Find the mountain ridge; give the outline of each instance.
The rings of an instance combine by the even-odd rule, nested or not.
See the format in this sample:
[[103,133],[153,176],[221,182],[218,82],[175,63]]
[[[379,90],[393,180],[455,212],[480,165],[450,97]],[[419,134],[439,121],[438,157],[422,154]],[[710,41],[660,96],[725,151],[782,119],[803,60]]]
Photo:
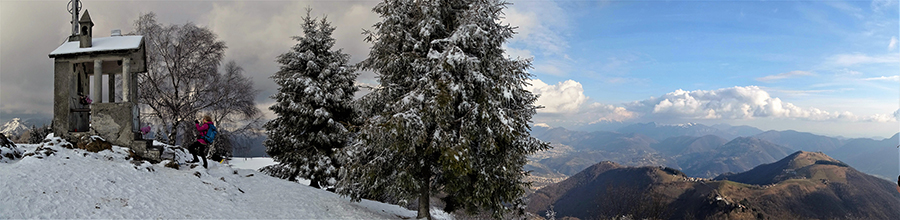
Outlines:
[[[529,196],[528,212],[543,215],[552,207],[558,218],[572,217],[581,219],[612,218],[618,216],[629,216],[636,219],[648,218],[671,219],[822,219],[846,218],[873,219],[900,219],[900,212],[894,211],[900,204],[900,194],[895,190],[896,184],[858,171],[821,152],[797,151],[775,162],[758,166],[745,172],[730,175],[728,179],[708,179],[687,177],[678,170],[665,167],[628,167],[609,162],[598,164],[562,182],[550,185]],[[783,172],[778,175],[771,175],[764,172],[776,169]],[[758,176],[758,180],[747,181],[741,176]],[[656,213],[651,216],[645,213]]]
[[16,137],[22,134],[29,129],[23,120],[19,118],[14,118],[9,121],[5,122],[1,127],[0,125],[0,133],[4,134],[8,137]]

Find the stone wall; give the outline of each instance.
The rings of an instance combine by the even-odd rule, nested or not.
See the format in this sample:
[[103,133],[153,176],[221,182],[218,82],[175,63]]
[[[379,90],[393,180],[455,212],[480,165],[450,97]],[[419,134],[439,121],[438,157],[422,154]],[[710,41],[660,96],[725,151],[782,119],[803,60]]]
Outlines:
[[142,140],[134,125],[136,105],[131,102],[121,102],[119,103],[98,103],[92,104],[91,111],[91,128],[98,135],[115,145],[131,148],[137,155],[152,161],[159,161],[159,149],[152,149],[151,140]]
[[135,107],[133,103],[128,102],[126,103],[96,103],[91,105],[91,128],[97,132],[99,136],[103,137],[113,144],[121,146],[130,146],[131,142],[135,139],[133,124],[133,110]]

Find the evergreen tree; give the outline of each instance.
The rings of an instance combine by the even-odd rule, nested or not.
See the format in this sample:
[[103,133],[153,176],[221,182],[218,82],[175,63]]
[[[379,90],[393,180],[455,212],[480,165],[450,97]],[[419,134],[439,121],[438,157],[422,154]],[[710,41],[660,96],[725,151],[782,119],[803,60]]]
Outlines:
[[472,212],[487,210],[498,218],[511,209],[524,213],[522,197],[529,183],[524,181],[526,156],[539,150],[548,149],[548,145],[530,136],[528,123],[535,112],[535,95],[524,89],[530,76],[526,71],[532,65],[530,60],[512,59],[505,56],[501,45],[513,36],[513,27],[498,22],[507,3],[497,0],[385,0],[373,9],[384,19],[375,24],[373,31],[366,31],[366,40],[373,44],[368,58],[361,63],[362,67],[379,75],[380,87],[359,101],[366,119],[351,150],[347,151],[349,158],[341,176],[349,181],[342,182],[338,190],[353,199],[394,197],[404,200],[418,199],[418,218],[430,218],[429,209],[430,196],[441,194],[449,212],[460,209]]
[[31,144],[38,144],[42,143],[44,139],[50,132],[50,127],[46,124],[41,127],[35,127],[33,124],[31,128],[28,132],[29,134],[29,138],[28,143]]
[[276,61],[282,66],[272,77],[279,86],[278,92],[271,97],[277,102],[269,108],[278,116],[265,125],[268,137],[264,144],[267,148],[267,153],[279,164],[265,170],[276,171],[287,170],[291,173],[269,173],[280,177],[293,180],[299,177],[311,180],[310,185],[316,188],[334,186],[340,165],[337,159],[340,151],[347,144],[350,134],[348,128],[355,115],[352,106],[353,95],[358,89],[353,85],[356,77],[355,69],[348,65],[349,56],[340,50],[331,51],[335,41],[331,36],[334,29],[325,18],[318,20],[310,17],[311,9],[307,9],[307,15],[303,18],[302,29],[304,36],[293,37],[298,43],[292,47],[290,51],[279,56]]

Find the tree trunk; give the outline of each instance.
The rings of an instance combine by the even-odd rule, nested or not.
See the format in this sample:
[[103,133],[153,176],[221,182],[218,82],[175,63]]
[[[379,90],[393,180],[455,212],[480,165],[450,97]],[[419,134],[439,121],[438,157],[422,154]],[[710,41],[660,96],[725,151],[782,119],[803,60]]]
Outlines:
[[417,215],[417,219],[427,218],[428,220],[432,220],[430,213],[430,187],[431,183],[430,179],[432,175],[430,168],[431,164],[429,160],[425,160],[424,168],[422,166],[422,185],[419,197],[418,211]]
[[415,218],[420,219],[427,218],[428,220],[432,220],[430,213],[430,197],[429,193],[430,189],[430,181],[426,178],[424,185],[421,189],[419,200],[417,217]]
[[315,170],[313,164],[309,164],[308,166],[309,170],[312,170],[314,178],[310,178],[310,186],[315,188],[317,189],[321,189],[319,182],[322,177],[322,175],[321,174],[314,171]]
[[298,167],[294,167],[294,169],[288,178],[288,181],[294,182],[292,181],[297,181],[297,177],[299,176],[300,168]]
[[177,130],[180,129],[179,124],[180,123],[174,123],[167,137],[169,143],[167,144],[172,145],[176,145],[177,143]]

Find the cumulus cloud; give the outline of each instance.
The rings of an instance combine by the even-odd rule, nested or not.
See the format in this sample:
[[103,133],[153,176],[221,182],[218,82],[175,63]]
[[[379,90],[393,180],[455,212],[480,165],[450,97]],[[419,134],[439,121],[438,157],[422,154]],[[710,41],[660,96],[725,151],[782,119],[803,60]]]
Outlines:
[[538,79],[530,80],[531,86],[526,87],[526,89],[540,96],[535,104],[543,106],[545,107],[537,111],[547,113],[576,113],[582,105],[589,98],[583,94],[583,88],[580,83],[572,80],[567,80],[554,85],[549,85]]
[[588,120],[588,124],[593,124],[603,122],[620,122],[636,118],[638,115],[634,112],[629,111],[625,108],[606,104],[596,103],[590,103],[586,108],[582,109],[582,113],[586,115]]
[[799,71],[792,71],[784,73],[779,73],[779,74],[762,77],[755,79],[758,81],[765,82],[769,82],[787,78],[791,77],[804,76],[811,76],[816,75],[810,72],[805,71],[801,71],[797,70]]
[[828,111],[813,107],[800,107],[776,97],[772,97],[770,93],[757,86],[738,86],[713,90],[698,90],[692,91],[678,90],[656,97],[624,104],[624,106],[619,106],[594,102],[585,95],[581,83],[573,80],[568,80],[554,84],[548,84],[540,80],[530,80],[531,85],[527,89],[540,96],[535,104],[546,106],[535,115],[534,122],[555,125],[585,125],[606,122],[671,121],[754,119],[758,118],[787,119],[807,121],[877,122],[897,122],[900,117],[900,109],[890,114],[879,114],[860,116],[847,111]]
[[644,114],[653,115],[653,117],[673,117],[693,119],[747,119],[764,117],[779,118],[787,118],[811,120],[825,120],[844,119],[855,120],[859,118],[848,112],[829,112],[815,108],[802,108],[783,101],[779,98],[770,96],[768,92],[756,86],[749,86],[743,87],[737,86],[715,90],[700,90],[690,91],[678,90],[659,97],[633,102],[626,105],[629,110]]
[[900,109],[897,110],[892,113],[888,114],[875,114],[870,116],[862,117],[861,117],[857,119],[858,121],[871,122],[897,122],[900,118]]
[[876,114],[871,116],[870,116],[863,119],[863,121],[876,122],[895,122],[897,121],[897,117],[896,115]]
[[585,96],[582,84],[573,80],[568,80],[552,85],[546,83],[538,79],[530,80],[531,86],[527,86],[526,89],[540,96],[534,104],[544,106],[535,117],[535,122],[544,123],[550,122],[566,124],[586,124],[609,121],[619,122],[631,119],[637,116],[634,112],[629,111],[625,108],[601,103],[591,102],[589,97]]
[[890,114],[876,114],[862,119],[863,121],[878,122],[897,122],[900,118],[900,109],[899,109]]

